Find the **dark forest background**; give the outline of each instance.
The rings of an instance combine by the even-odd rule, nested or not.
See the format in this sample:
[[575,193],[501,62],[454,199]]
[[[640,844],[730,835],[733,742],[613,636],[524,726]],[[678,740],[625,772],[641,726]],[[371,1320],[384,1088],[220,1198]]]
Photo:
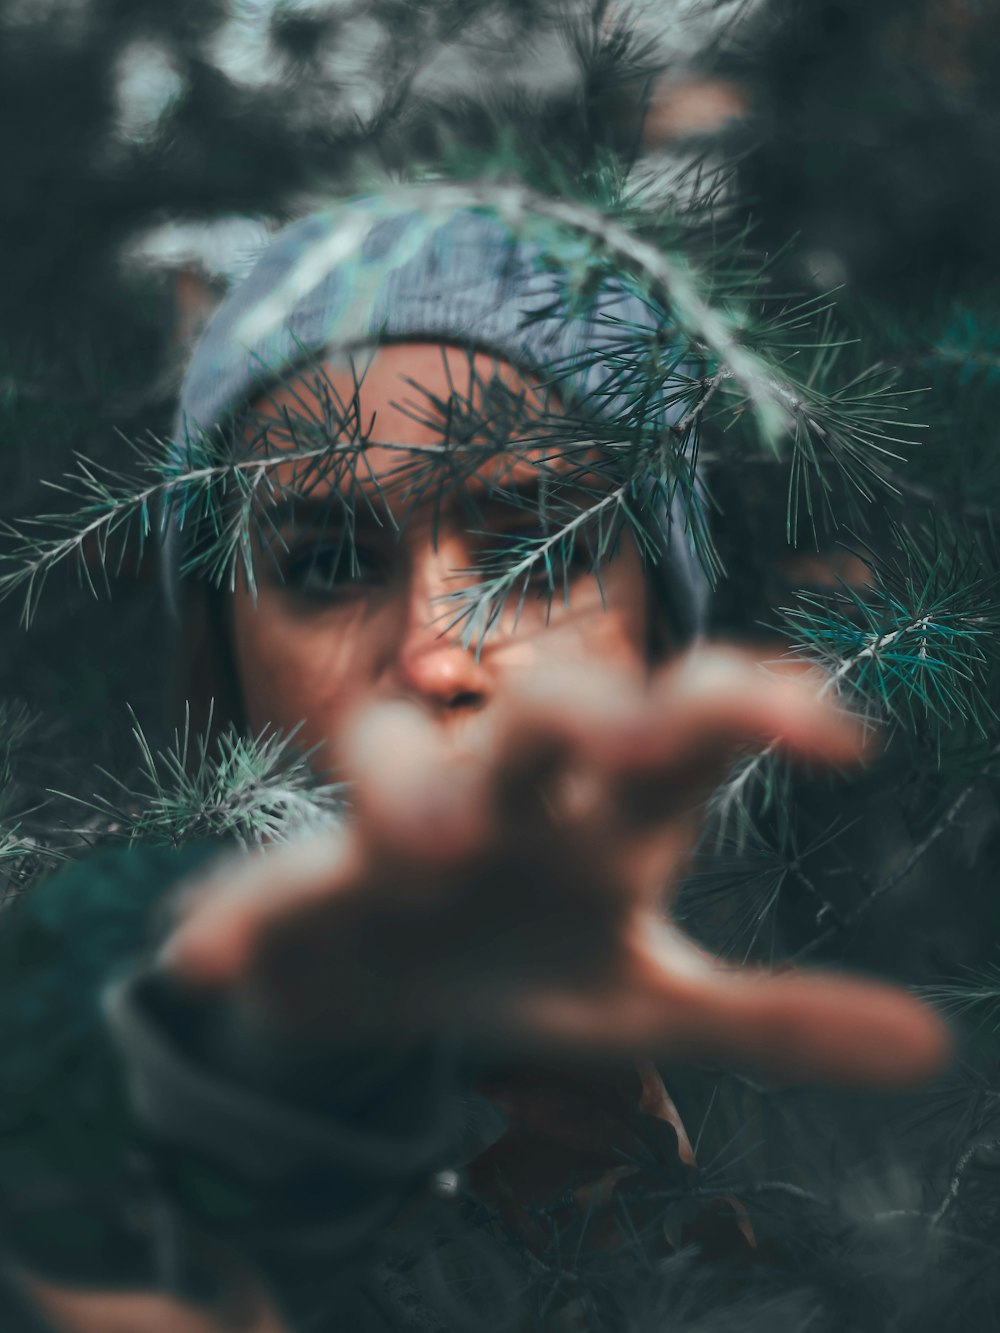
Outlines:
[[[716,536],[728,569],[715,598],[715,631],[753,637],[778,621],[816,648],[824,623],[816,598],[859,584],[873,559],[904,603],[935,578],[940,605],[981,604],[984,627],[1000,604],[992,516],[1000,490],[1000,282],[1000,7],[988,0],[760,0],[756,3],[494,0],[377,0],[271,4],[216,0],[0,0],[0,123],[5,147],[0,202],[0,519],[14,524],[71,503],[51,488],[80,455],[128,471],[130,439],[167,434],[185,354],[218,295],[275,226],[329,199],[420,170],[521,181],[570,194],[598,162],[619,161],[666,196],[725,166],[716,208],[720,233],[748,232],[746,251],[774,291],[835,295],[841,325],[855,342],[829,370],[831,379],[876,361],[896,374],[917,460],[895,494],[858,520],[839,479],[807,543],[788,543],[784,473],[733,456],[713,473]],[[771,1206],[774,1235],[797,1238],[789,1283],[821,1292],[845,1328],[1000,1328],[1000,1087],[993,1021],[998,1011],[998,678],[992,628],[975,696],[936,700],[938,725],[916,745],[891,744],[879,769],[836,795],[807,783],[761,812],[749,846],[712,848],[681,904],[704,937],[741,950],[849,963],[929,990],[960,1011],[961,1064],[949,1083],[899,1108],[889,1133],[881,1103],[794,1094],[770,1109],[769,1148],[741,1190]],[[170,626],[151,549],[133,546],[107,581],[98,548],[52,578],[29,628],[14,597],[0,605],[0,686],[13,775],[4,807],[23,838],[87,843],[97,828],[91,812],[57,793],[92,796],[137,764],[129,704],[155,747],[169,741]],[[759,1327],[811,1327],[798,1294]],[[889,706],[900,659],[875,684]],[[906,533],[938,554],[921,567]]]

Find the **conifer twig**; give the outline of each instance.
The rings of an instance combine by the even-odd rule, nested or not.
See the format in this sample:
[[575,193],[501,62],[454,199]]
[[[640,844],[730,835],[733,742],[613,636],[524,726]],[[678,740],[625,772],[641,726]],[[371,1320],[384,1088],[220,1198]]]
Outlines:
[[[796,963],[818,951],[844,930],[851,929],[870,911],[875,904],[907,878],[939,839],[951,828],[983,776],[979,774],[958,792],[939,818],[899,866],[876,885],[850,911],[843,914],[839,921],[822,932],[792,956],[791,962]],[[1000,743],[991,751],[991,758],[1000,755]]]
[[957,1201],[966,1175],[978,1152],[984,1148],[994,1151],[1000,1150],[1000,1137],[986,1141],[979,1141],[968,1146],[959,1157],[955,1165],[953,1173],[944,1196],[939,1206],[930,1217],[930,1226],[937,1227]]

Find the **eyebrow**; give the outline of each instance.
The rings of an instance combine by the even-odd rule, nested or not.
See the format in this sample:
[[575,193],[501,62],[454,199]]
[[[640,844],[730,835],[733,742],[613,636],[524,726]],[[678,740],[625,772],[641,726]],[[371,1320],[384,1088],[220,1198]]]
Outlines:
[[531,511],[538,512],[544,495],[546,507],[567,501],[584,509],[599,498],[603,491],[601,485],[589,484],[585,478],[577,474],[573,474],[555,485],[544,484],[538,474],[531,478],[489,489],[480,502],[482,510],[498,509],[507,512]]
[[[348,508],[352,511],[354,529],[370,533],[393,530],[395,526],[390,518],[380,519],[373,505],[353,502],[339,490],[332,489],[321,494],[310,492],[299,495],[288,495],[261,503],[258,510],[270,531],[279,533],[289,526],[320,529],[339,519]],[[456,519],[472,510],[482,515],[495,514],[538,513],[544,488],[538,474],[524,480],[492,484],[480,495],[462,486],[443,498],[438,512]],[[585,508],[587,499],[593,500],[599,488],[588,486],[577,477],[546,499],[571,497]]]
[[391,528],[392,524],[387,521],[380,521],[371,506],[351,504],[341,492],[332,490],[321,495],[311,494],[283,497],[271,502],[264,501],[257,510],[266,521],[268,528],[278,532],[289,526],[320,528],[349,509],[353,515],[353,520],[355,528],[376,529]]
[[481,511],[496,510],[507,512],[529,510],[537,511],[543,490],[537,475],[522,481],[490,485],[481,495],[473,495],[469,498]]

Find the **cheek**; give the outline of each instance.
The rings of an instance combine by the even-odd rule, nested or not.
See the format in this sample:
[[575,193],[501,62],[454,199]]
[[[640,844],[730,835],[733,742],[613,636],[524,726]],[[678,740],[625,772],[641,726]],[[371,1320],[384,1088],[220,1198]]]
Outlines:
[[298,726],[297,739],[302,748],[318,747],[314,766],[326,769],[335,762],[334,741],[364,691],[364,682],[369,678],[363,637],[357,633],[357,626],[340,623],[334,625],[292,617],[272,605],[265,592],[254,607],[249,598],[235,598],[233,609],[233,646],[248,728],[253,735],[265,728],[274,728],[287,733]]

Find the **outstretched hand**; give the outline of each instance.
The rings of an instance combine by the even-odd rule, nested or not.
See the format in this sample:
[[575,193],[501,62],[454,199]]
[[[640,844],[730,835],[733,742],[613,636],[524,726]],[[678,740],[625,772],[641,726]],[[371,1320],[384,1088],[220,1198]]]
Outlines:
[[345,742],[346,766],[355,784],[354,816],[344,829],[304,843],[228,862],[189,894],[180,923],[164,952],[164,963],[185,985],[227,995],[267,1030],[320,1049],[450,1030],[475,1043],[531,1053],[547,1050],[599,1057],[667,1055],[740,1066],[798,1079],[894,1085],[931,1075],[947,1059],[948,1035],[937,1016],[899,988],[844,977],[732,967],[704,953],[664,915],[664,893],[681,875],[697,829],[697,810],[739,751],[771,744],[794,756],[835,764],[858,759],[862,740],[857,724],[817,694],[815,678],[766,670],[747,654],[698,648],[659,672],[644,690],[593,672],[538,678],[453,735],[406,701],[381,704],[360,716]]

